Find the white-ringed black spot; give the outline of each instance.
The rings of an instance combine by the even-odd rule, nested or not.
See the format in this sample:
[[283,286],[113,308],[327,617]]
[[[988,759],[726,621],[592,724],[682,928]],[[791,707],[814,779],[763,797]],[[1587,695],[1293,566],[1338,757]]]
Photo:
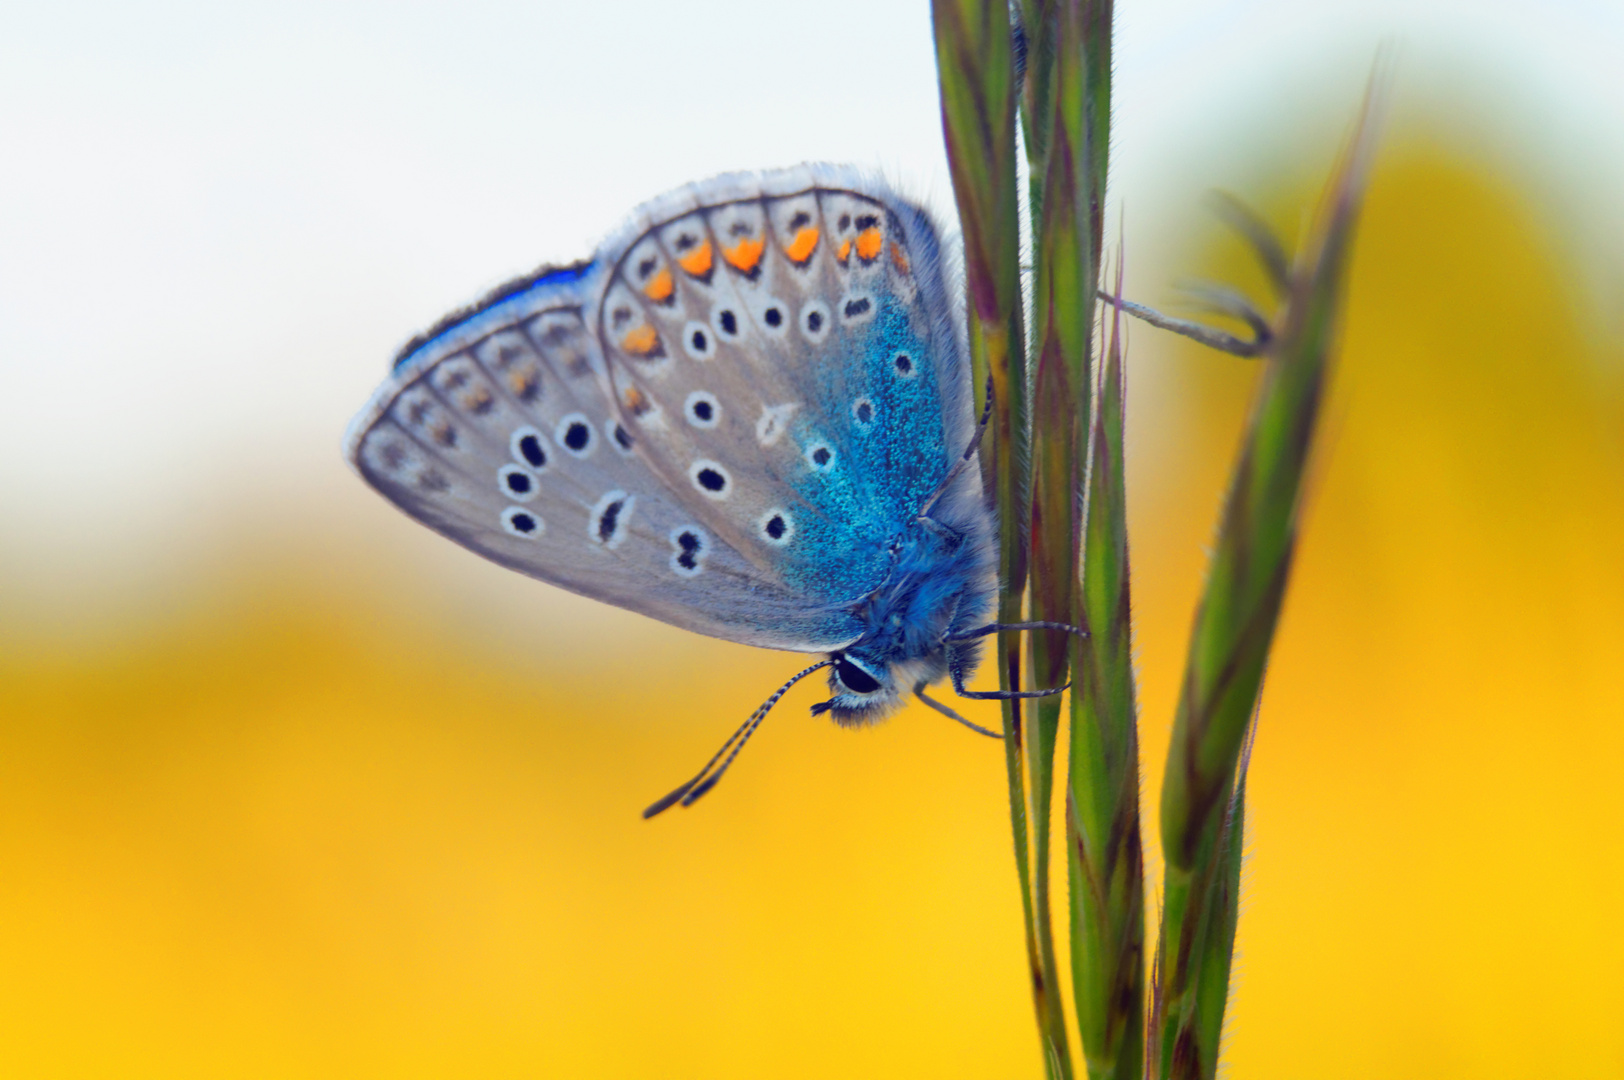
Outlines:
[[545,527],[543,520],[531,511],[515,506],[510,506],[502,511],[501,520],[504,531],[513,536],[524,539],[534,539],[544,533]]
[[689,424],[700,429],[713,429],[719,424],[721,416],[721,407],[715,395],[707,391],[695,390],[688,395],[684,408],[684,414]]
[[636,499],[622,490],[613,490],[602,496],[592,509],[589,536],[593,542],[612,550],[620,544],[628,534],[629,521]]
[[739,337],[739,326],[737,314],[732,309],[722,308],[717,311],[713,319],[713,327],[721,338],[730,340]]
[[831,448],[824,444],[819,443],[811,446],[808,450],[806,456],[808,461],[816,471],[826,471],[831,468],[834,460],[834,453]]
[[831,318],[828,306],[820,300],[809,300],[803,307],[800,316],[800,326],[803,337],[814,344],[819,343],[827,336],[831,325]]
[[574,457],[584,459],[590,456],[595,447],[596,440],[594,429],[587,417],[580,413],[572,413],[561,419],[555,430],[554,441]]
[[703,561],[709,549],[708,541],[703,531],[695,526],[687,525],[673,529],[670,535],[673,551],[670,561],[671,568],[679,577],[690,578],[698,576],[703,570]]
[[[757,330],[771,338],[781,338],[789,331],[793,313],[782,300],[774,296],[745,292],[739,297],[747,304],[751,321]],[[739,328],[742,336],[748,328],[741,317]]]
[[761,535],[768,543],[778,546],[786,545],[794,535],[794,521],[783,508],[773,508],[764,513],[758,520],[758,527]]
[[539,489],[539,484],[534,474],[519,466],[510,464],[501,467],[498,471],[498,483],[500,489],[506,497],[522,502],[527,502],[534,498]]
[[515,430],[510,439],[510,451],[514,459],[528,466],[538,473],[543,471],[548,467],[549,461],[548,447],[544,436],[535,427],[525,426]]
[[689,475],[696,489],[709,498],[720,500],[727,498],[731,491],[731,477],[725,468],[718,463],[707,459],[698,459],[690,466]]
[[893,357],[892,362],[895,370],[900,377],[911,378],[917,374],[917,369],[912,357],[908,352],[899,350]]
[[704,323],[692,320],[684,327],[681,338],[685,352],[692,358],[698,360],[709,360],[715,356],[715,341],[711,328]]
[[612,420],[605,423],[605,431],[618,452],[624,457],[631,457],[633,453],[634,439],[618,421]]
[[852,407],[852,414],[859,425],[866,426],[872,422],[874,415],[874,406],[868,397],[861,397],[855,400]]

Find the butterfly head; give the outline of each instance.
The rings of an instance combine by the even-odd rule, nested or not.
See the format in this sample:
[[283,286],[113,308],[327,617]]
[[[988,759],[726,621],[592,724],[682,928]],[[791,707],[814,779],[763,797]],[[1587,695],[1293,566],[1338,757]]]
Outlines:
[[828,713],[837,724],[848,727],[862,726],[883,720],[901,707],[905,695],[916,687],[930,684],[943,678],[947,671],[945,653],[940,651],[928,656],[900,661],[888,659],[878,651],[869,652],[855,648],[831,655],[829,674],[830,699],[812,706],[813,715]]

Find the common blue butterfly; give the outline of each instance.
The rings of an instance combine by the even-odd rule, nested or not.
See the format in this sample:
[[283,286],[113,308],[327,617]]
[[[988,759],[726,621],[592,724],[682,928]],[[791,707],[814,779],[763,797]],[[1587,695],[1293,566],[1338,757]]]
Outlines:
[[527,575],[691,630],[742,643],[827,656],[791,679],[739,729],[698,776],[644,813],[690,803],[713,785],[778,698],[800,678],[827,666],[831,698],[813,709],[846,726],[878,721],[911,694],[974,729],[924,690],[945,678],[964,690],[996,592],[992,517],[984,502],[962,318],[949,290],[938,232],[925,211],[881,183],[840,166],[805,166],[769,173],[728,175],[677,190],[644,206],[587,261],[517,279],[410,342],[346,436],[345,456],[365,480],[406,513],[471,550]]

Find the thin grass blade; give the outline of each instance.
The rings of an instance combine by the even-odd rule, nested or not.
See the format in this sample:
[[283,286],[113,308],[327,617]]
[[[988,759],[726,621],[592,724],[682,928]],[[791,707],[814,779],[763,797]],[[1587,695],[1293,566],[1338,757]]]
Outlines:
[[1166,865],[1158,1006],[1151,1025],[1162,1077],[1209,1080],[1216,1071],[1234,933],[1243,809],[1240,767],[1248,728],[1257,706],[1267,659],[1287,584],[1320,407],[1333,364],[1349,252],[1374,142],[1374,116],[1381,80],[1377,76],[1351,141],[1296,264],[1226,501],[1209,576],[1194,627],[1163,785],[1161,833]]

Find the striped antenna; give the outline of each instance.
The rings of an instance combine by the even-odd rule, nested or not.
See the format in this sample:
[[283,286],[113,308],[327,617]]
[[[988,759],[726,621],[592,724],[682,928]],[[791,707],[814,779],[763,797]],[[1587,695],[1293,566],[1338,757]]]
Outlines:
[[732,764],[737,755],[768,713],[791,687],[811,673],[835,663],[834,658],[826,658],[796,674],[773,694],[735,731],[695,777],[645,809],[642,816],[647,820],[680,802],[683,807],[690,806],[713,787]]

